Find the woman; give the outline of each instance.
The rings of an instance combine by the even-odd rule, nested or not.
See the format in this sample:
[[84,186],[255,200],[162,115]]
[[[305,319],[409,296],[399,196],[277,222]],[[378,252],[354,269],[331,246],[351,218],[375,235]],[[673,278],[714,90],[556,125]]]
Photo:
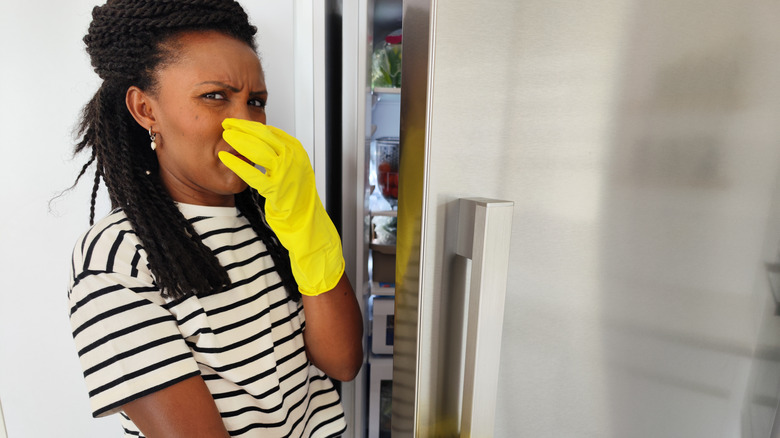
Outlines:
[[94,417],[119,412],[127,436],[167,437],[280,436],[337,436],[347,428],[338,396],[331,379],[351,380],[362,364],[362,318],[352,289],[345,275],[339,238],[318,197],[307,155],[297,140],[265,123],[268,92],[253,40],[256,31],[239,5],[231,0],[111,0],[93,10],[93,20],[84,39],[93,67],[104,82],[84,111],[77,152],[92,151],[80,177],[92,163],[96,164],[90,223],[94,222],[95,197],[101,179],[106,184],[114,210],[93,226],[75,245],[69,300],[73,333],[89,391]]

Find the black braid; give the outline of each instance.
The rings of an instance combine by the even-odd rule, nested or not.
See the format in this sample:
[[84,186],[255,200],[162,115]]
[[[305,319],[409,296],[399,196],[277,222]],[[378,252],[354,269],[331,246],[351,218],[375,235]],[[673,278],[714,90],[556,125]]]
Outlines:
[[[224,290],[230,285],[228,274],[176,206],[159,177],[157,156],[149,147],[149,138],[145,130],[135,121],[125,105],[125,94],[131,85],[153,93],[156,87],[154,72],[176,59],[172,44],[174,37],[188,31],[218,31],[244,42],[256,51],[254,39],[256,28],[249,24],[247,15],[238,3],[232,0],[108,0],[106,4],[92,9],[93,19],[84,40],[94,70],[103,80],[103,84],[84,108],[79,127],[80,140],[75,147],[75,154],[91,148],[91,156],[77,177],[76,182],[84,175],[88,167],[94,163],[96,167],[90,210],[90,226],[94,223],[96,197],[101,179],[106,184],[112,207],[123,209],[148,255],[149,265],[163,294],[175,298],[182,298],[194,293],[204,295]],[[297,299],[300,295],[291,271],[288,253],[262,219],[263,200],[255,191],[248,189],[235,197],[237,206],[267,246],[290,296]]]
[[100,185],[101,175],[99,170],[96,170],[95,175],[93,181],[93,195],[90,202],[90,224],[93,224],[95,219],[96,203],[96,197],[95,195],[98,190]]

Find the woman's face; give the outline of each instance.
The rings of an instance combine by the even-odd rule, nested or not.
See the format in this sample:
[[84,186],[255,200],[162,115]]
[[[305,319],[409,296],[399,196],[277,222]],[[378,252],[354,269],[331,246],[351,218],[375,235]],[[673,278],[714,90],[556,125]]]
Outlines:
[[158,134],[156,151],[161,179],[175,201],[199,205],[234,206],[234,195],[246,189],[247,185],[218,159],[218,151],[229,151],[238,155],[223,139],[221,123],[226,118],[237,118],[266,123],[265,105],[268,95],[260,62],[253,49],[243,42],[217,32],[185,33],[174,41],[175,60],[161,68],[156,75],[157,80],[156,93],[149,97],[154,120],[151,128]]

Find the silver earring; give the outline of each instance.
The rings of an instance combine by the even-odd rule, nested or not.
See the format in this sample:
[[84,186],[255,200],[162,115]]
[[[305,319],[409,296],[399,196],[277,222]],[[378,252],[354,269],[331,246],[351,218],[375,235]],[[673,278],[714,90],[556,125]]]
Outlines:
[[157,146],[157,143],[155,142],[157,134],[152,132],[152,131],[151,127],[149,130],[149,134],[151,142],[150,146],[152,151],[155,151]]

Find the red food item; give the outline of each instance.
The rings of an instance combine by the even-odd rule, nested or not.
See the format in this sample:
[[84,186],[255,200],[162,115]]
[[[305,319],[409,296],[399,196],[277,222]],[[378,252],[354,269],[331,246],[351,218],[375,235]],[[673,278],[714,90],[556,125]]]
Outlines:
[[383,162],[378,165],[378,182],[383,196],[390,197],[395,199],[398,195],[398,173],[392,171],[391,165],[387,162]]

